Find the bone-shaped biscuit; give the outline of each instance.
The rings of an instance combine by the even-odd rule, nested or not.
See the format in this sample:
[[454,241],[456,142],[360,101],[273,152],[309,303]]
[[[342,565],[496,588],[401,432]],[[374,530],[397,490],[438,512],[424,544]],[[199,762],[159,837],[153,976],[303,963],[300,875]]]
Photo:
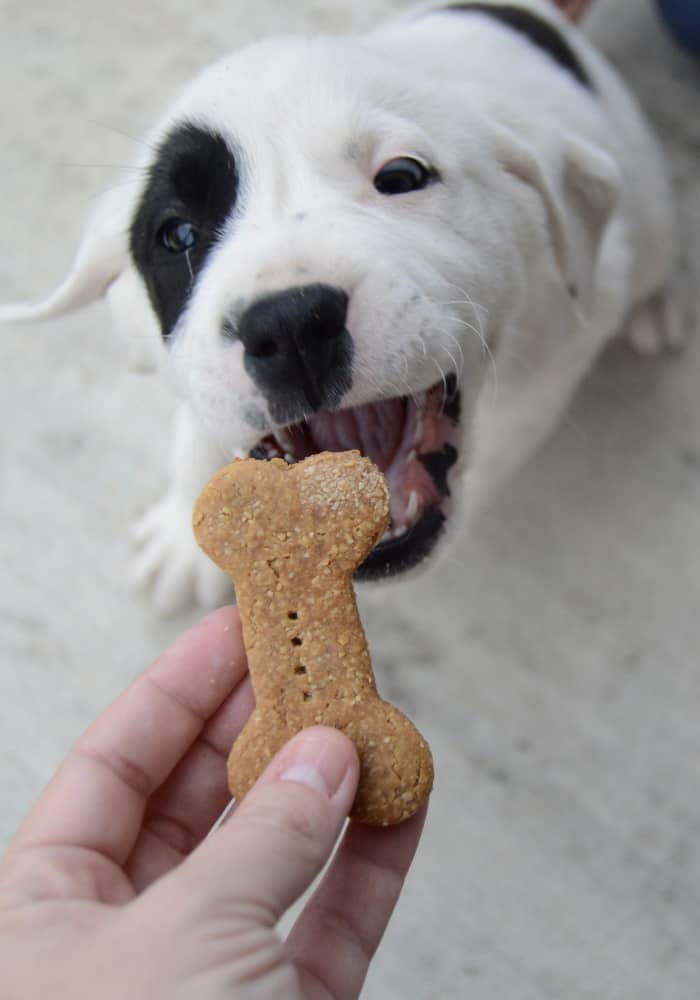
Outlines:
[[193,522],[196,539],[205,552],[232,577],[236,593],[257,707],[232,748],[228,764],[229,788],[237,799],[242,798],[281,746],[299,730],[318,723],[342,730],[355,744],[361,764],[360,783],[350,816],[371,825],[388,825],[407,819],[428,799],[434,773],[429,748],[411,722],[399,710],[378,696],[352,584],[352,575],[383,534],[389,519],[389,492],[383,476],[370,460],[356,452],[321,453],[290,466],[281,460],[239,459],[219,470],[205,488],[195,506]]

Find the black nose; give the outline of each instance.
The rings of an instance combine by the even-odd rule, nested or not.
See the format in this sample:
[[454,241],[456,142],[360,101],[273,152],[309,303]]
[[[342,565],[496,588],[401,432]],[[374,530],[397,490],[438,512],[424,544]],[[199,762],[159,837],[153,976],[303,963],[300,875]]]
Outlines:
[[352,340],[345,326],[349,296],[340,289],[321,284],[314,284],[290,289],[258,299],[242,315],[235,333],[245,349],[244,362],[246,370],[266,396],[272,419],[281,424],[291,423],[316,410],[334,408],[351,386]]

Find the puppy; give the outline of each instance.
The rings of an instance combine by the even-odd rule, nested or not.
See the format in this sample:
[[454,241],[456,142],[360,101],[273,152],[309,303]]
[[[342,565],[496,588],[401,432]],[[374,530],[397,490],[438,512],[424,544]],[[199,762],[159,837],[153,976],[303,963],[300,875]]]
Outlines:
[[166,612],[193,598],[209,606],[223,598],[227,582],[194,545],[190,525],[192,502],[214,469],[234,456],[284,457],[289,463],[319,450],[360,449],[385,472],[393,498],[390,528],[359,574],[379,580],[416,569],[441,548],[545,437],[606,342],[623,329],[644,350],[676,337],[666,288],[674,258],[672,203],[661,157],[637,106],[615,74],[572,25],[544,0],[514,2],[442,3],[417,9],[360,37],[282,37],[261,41],[222,59],[193,81],[151,134],[137,183],[119,187],[99,203],[66,281],[41,305],[6,308],[1,318],[13,321],[54,317],[105,296],[134,367],[164,368],[183,400],[176,422],[170,490],[141,524],[137,578],[154,581],[156,605]]

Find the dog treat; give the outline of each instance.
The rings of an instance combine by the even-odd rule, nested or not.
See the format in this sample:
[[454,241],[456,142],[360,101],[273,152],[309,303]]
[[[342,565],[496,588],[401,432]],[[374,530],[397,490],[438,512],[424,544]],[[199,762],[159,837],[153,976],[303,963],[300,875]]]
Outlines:
[[229,788],[237,799],[242,798],[281,746],[299,730],[319,723],[343,731],[356,745],[361,767],[360,782],[350,816],[371,825],[392,825],[408,818],[428,799],[434,773],[429,748],[409,719],[377,694],[365,636],[357,609],[352,582],[353,572],[383,535],[389,520],[389,492],[383,476],[371,461],[354,452],[321,453],[289,466],[282,460],[240,459],[221,469],[207,485],[196,503],[193,520],[196,539],[205,552],[231,576],[236,592],[256,704],[254,712],[233,746],[228,763]]

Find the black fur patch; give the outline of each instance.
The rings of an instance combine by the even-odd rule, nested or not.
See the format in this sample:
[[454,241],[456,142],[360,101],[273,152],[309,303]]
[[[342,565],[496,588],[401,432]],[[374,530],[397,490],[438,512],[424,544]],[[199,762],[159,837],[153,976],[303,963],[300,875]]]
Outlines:
[[[211,248],[218,240],[221,227],[234,208],[238,183],[234,155],[223,137],[198,125],[186,123],[171,131],[161,143],[148,173],[148,181],[131,225],[130,246],[132,257],[147,287],[153,308],[158,316],[164,339],[169,336],[182,312]],[[193,226],[197,233],[196,241],[188,250],[178,253],[166,248],[161,239],[162,227],[178,219]]]
[[577,57],[557,29],[550,23],[531,12],[513,5],[462,2],[451,4],[441,9],[451,11],[480,13],[489,16],[526,36],[536,46],[547,53],[554,61],[571,74],[583,86],[592,90],[592,83]]
[[418,455],[418,458],[431,476],[442,497],[451,496],[447,480],[448,472],[456,462],[458,457],[457,449],[447,442],[441,450]]

